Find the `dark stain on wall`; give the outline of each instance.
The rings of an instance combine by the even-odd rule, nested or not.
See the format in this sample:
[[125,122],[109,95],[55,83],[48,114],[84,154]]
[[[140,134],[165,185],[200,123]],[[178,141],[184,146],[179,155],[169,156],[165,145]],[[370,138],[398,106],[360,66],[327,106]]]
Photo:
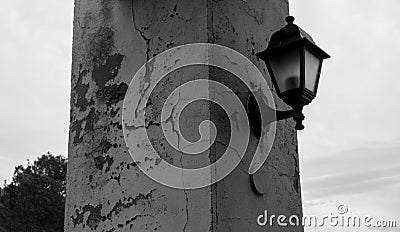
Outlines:
[[[114,105],[123,100],[128,87],[126,83],[123,83],[106,86],[107,82],[117,77],[123,61],[124,56],[120,54],[116,54],[110,55],[112,52],[114,44],[114,33],[111,28],[105,27],[100,27],[96,32],[88,36],[89,44],[87,53],[92,66],[91,70],[85,69],[82,70],[83,65],[81,63],[79,71],[78,79],[73,89],[73,95],[77,97],[73,103],[81,112],[85,112],[90,107],[92,107],[84,119],[72,121],[71,127],[71,131],[76,133],[74,134],[73,141],[74,146],[84,141],[81,135],[83,129],[86,133],[93,130],[98,119],[100,114],[93,106],[95,103],[92,96],[89,102],[86,97],[90,87],[89,85],[82,82],[84,78],[91,73],[92,81],[93,79],[97,86],[96,98],[97,97],[99,103],[104,103],[108,106]],[[114,110],[113,115],[115,116],[119,110]]]
[[82,142],[83,140],[83,138],[79,135],[81,135],[82,127],[82,125],[83,121],[75,121],[71,123],[71,132],[75,132],[75,134],[72,140],[74,146]]
[[146,194],[141,194],[141,192],[138,196],[134,197],[124,198],[124,200],[119,200],[114,206],[111,211],[107,214],[107,218],[110,219],[111,219],[113,212],[115,216],[116,215],[117,215],[124,209],[129,208],[134,205],[136,205],[140,202],[144,201],[145,202],[151,201],[151,200],[153,197],[153,190],[150,191],[150,192]]
[[[146,194],[140,194],[133,198],[133,197],[128,198],[124,198],[125,203],[120,200],[120,201],[115,204],[113,208],[106,216],[102,216],[101,212],[102,208],[102,203],[95,206],[88,204],[82,207],[80,210],[76,209],[75,211],[75,215],[71,216],[72,221],[75,229],[79,224],[85,223],[84,226],[82,227],[88,226],[92,230],[96,230],[100,222],[104,222],[107,219],[111,219],[113,213],[117,215],[124,209],[135,205],[144,204],[151,204],[153,197],[153,190],[152,190]],[[130,224],[136,219],[147,215],[138,215],[126,221],[126,225]],[[84,217],[85,213],[89,213],[88,219],[84,223]]]
[[86,111],[87,107],[88,107],[89,103],[85,96],[89,89],[89,84],[84,84],[83,82],[83,78],[86,77],[89,72],[89,71],[85,69],[86,70],[80,70],[79,73],[77,84],[75,87],[75,90],[77,97],[75,104],[75,105],[79,107],[81,111]]
[[95,161],[95,165],[97,169],[103,169],[104,165],[107,164],[106,169],[105,171],[107,172],[109,171],[112,164],[113,164],[114,160],[111,156],[107,155],[105,156],[99,156],[94,159]]
[[128,86],[126,83],[121,83],[117,85],[115,85],[107,86],[102,89],[98,90],[96,93],[97,98],[100,102],[104,103],[108,106],[115,104],[116,104],[124,99]]
[[298,170],[295,171],[295,176],[293,178],[293,186],[294,190],[298,193],[300,193],[300,175]]
[[101,0],[101,6],[102,4],[101,11],[102,15],[104,18],[104,22],[110,21],[109,20],[112,16],[112,14],[111,1],[107,0]]
[[85,225],[89,226],[90,229],[93,230],[97,229],[98,225],[101,221],[105,221],[106,218],[103,216],[101,216],[102,205],[100,204],[96,206],[88,205],[84,206],[81,211],[77,210],[76,211],[76,216],[71,216],[74,226],[74,228],[78,225],[83,223],[84,219],[84,214],[88,212],[90,213],[86,221]]
[[85,119],[86,119],[85,130],[87,132],[92,131],[98,119],[98,114],[97,116],[95,108],[91,108],[89,112],[89,113]]
[[93,151],[88,154],[89,156],[93,156],[95,167],[100,170],[102,170],[105,165],[106,167],[105,173],[106,172],[108,172],[114,162],[114,158],[112,156],[108,155],[103,156],[103,154],[107,154],[108,152],[113,146],[107,139],[106,137],[103,137],[97,146]]
[[[97,66],[94,69],[92,73],[92,77],[93,79],[96,83],[99,89],[100,90],[101,90],[105,87],[107,82],[113,79],[117,76],[123,60],[124,56],[120,54],[115,54],[106,58],[105,63]],[[99,57],[95,60],[101,60],[104,54],[99,54]]]
[[112,51],[114,46],[114,33],[112,29],[108,27],[100,27],[96,32],[88,36],[88,41],[90,41],[88,45],[88,50],[87,55],[88,59],[92,61],[93,67],[99,67],[103,65],[105,63]]

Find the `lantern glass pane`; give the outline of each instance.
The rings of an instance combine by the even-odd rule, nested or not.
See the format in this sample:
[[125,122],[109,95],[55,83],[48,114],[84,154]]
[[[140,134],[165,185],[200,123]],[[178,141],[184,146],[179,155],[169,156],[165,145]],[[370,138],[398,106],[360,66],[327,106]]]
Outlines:
[[269,63],[273,73],[280,92],[284,92],[293,89],[300,88],[300,49],[295,49],[293,50],[285,51],[279,54],[275,55],[269,59]]
[[316,84],[317,84],[319,68],[321,64],[321,59],[320,59],[306,49],[305,50],[305,87],[309,90],[315,93],[316,91]]

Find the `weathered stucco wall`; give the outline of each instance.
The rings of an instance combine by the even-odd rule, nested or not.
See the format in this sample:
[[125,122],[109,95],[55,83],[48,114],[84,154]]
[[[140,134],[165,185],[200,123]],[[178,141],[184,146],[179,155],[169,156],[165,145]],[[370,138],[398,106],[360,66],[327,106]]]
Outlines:
[[[302,215],[296,134],[292,121],[278,122],[276,139],[267,162],[256,175],[262,175],[267,188],[265,195],[257,195],[251,187],[249,176],[246,171],[251,158],[246,156],[241,165],[226,178],[213,186],[195,190],[179,190],[166,187],[155,182],[142,173],[130,156],[124,142],[121,121],[123,99],[134,74],[148,59],[170,48],[188,43],[205,42],[220,44],[235,49],[249,58],[262,70],[269,81],[264,65],[255,58],[255,53],[264,49],[267,44],[266,38],[283,25],[288,12],[288,2],[283,0],[201,0],[197,1],[181,0],[76,0],[74,25],[69,155],[65,231],[188,231],[302,231],[302,228],[260,228],[256,222],[257,216],[267,210],[273,214]],[[165,91],[172,90],[188,75],[211,75],[214,71],[200,66],[172,74],[171,80],[177,82],[164,86]],[[219,110],[199,104],[196,115],[208,117]],[[173,160],[179,154],[169,153],[170,149],[162,145],[158,148]],[[210,158],[218,150],[221,143],[208,152]],[[186,131],[193,131],[193,125],[186,121]],[[162,137],[154,131],[154,137],[160,136],[156,144],[162,144]],[[281,101],[276,100],[279,109],[286,108]],[[164,98],[162,91],[158,97]],[[157,114],[152,120],[156,123]]]

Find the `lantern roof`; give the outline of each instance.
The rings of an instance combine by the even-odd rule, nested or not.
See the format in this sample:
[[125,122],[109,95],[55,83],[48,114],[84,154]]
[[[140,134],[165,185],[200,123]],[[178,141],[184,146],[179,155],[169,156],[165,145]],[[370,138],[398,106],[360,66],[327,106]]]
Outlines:
[[272,35],[269,44],[269,48],[273,49],[272,48],[280,46],[284,46],[291,43],[295,42],[303,38],[305,38],[310,41],[310,42],[315,43],[310,35],[307,33],[302,29],[295,24],[293,23],[295,19],[293,16],[289,16],[285,18],[287,25],[282,28],[278,31]]
[[256,54],[260,59],[266,58],[269,54],[277,52],[284,48],[289,48],[296,45],[301,44],[307,47],[311,50],[322,59],[325,59],[330,57],[329,55],[317,46],[311,36],[297,25],[293,23],[295,19],[292,15],[285,18],[287,25],[282,28],[271,36],[268,47],[265,51]]

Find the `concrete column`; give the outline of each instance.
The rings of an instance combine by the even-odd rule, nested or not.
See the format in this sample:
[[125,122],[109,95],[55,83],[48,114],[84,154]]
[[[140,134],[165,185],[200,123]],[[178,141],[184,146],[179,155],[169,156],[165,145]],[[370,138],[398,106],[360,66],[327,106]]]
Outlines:
[[[124,0],[75,0],[70,129],[65,230],[69,232],[76,231],[102,231],[106,232],[129,231],[161,231],[165,232],[190,231],[303,231],[302,227],[294,228],[259,226],[256,220],[267,209],[269,214],[302,215],[296,134],[293,122],[289,120],[277,123],[277,132],[270,156],[262,168],[256,174],[256,178],[265,191],[263,195],[257,194],[252,187],[247,170],[251,157],[245,157],[242,163],[226,178],[214,185],[196,190],[182,190],[170,188],[153,181],[142,172],[129,154],[122,131],[122,108],[124,97],[133,76],[146,61],[169,48],[185,44],[199,42],[219,44],[234,49],[249,58],[263,71],[268,83],[269,78],[264,65],[256,59],[255,53],[264,49],[271,34],[284,25],[284,19],[288,14],[288,2],[284,0]],[[189,167],[202,163],[206,164],[218,158],[219,151],[224,149],[224,143],[215,144],[201,161],[186,158],[169,147],[157,129],[160,113],[157,109],[157,101],[163,98],[186,79],[195,76],[225,75],[229,83],[229,75],[213,68],[194,66],[171,74],[170,80],[154,98],[148,109],[152,112],[148,128],[163,158],[174,164]],[[199,121],[209,118],[218,121],[222,116],[219,108],[206,102],[200,102],[192,105],[188,111],[198,116],[193,119]],[[197,124],[186,120],[182,125],[187,136],[196,136]],[[287,107],[276,97],[277,108],[282,109]],[[222,141],[229,133],[222,130],[219,135]],[[257,143],[252,135],[250,147]]]

